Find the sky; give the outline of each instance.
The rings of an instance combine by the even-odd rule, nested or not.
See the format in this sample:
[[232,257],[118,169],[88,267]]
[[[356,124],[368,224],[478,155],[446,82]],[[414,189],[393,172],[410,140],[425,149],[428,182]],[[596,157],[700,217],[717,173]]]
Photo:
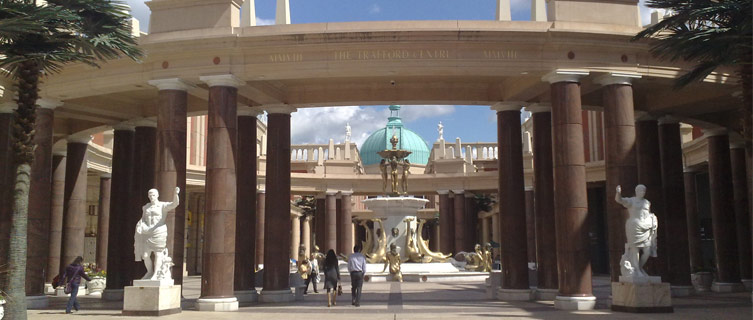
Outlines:
[[[290,0],[291,24],[307,23],[361,21],[432,20],[491,20],[495,19],[496,0]],[[338,142],[344,141],[346,122],[352,127],[352,139],[359,147],[369,134],[385,126],[389,112],[386,106],[350,106],[346,107],[330,107],[302,109],[293,114],[291,122],[291,138],[293,144],[320,143],[327,143],[330,138]],[[437,125],[441,120],[444,127],[444,139],[453,141],[458,137],[465,142],[496,142],[496,120],[494,112],[487,106],[423,105],[425,106],[403,106],[401,113],[405,127],[418,133],[430,145],[438,138]],[[257,25],[274,24],[276,0],[255,0]],[[149,11],[143,0],[126,0],[132,9],[133,16],[139,20],[141,30],[148,33]],[[530,20],[530,0],[511,0],[512,20]],[[644,0],[640,0],[641,17],[645,25],[650,19],[650,10],[645,7]]]

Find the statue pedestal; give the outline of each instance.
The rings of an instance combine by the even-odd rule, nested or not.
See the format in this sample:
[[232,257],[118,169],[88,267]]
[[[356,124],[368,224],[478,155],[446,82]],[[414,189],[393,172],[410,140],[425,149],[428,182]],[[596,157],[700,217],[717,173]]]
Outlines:
[[181,313],[181,285],[173,285],[173,279],[167,279],[165,280],[134,280],[134,286],[126,286],[124,290],[123,316],[160,316]]
[[[614,311],[640,313],[669,313],[673,312],[670,284],[665,282],[652,282],[656,280],[649,280],[644,277],[645,281],[627,282],[612,282],[612,302],[611,309]],[[648,277],[651,278],[660,278],[658,277]]]

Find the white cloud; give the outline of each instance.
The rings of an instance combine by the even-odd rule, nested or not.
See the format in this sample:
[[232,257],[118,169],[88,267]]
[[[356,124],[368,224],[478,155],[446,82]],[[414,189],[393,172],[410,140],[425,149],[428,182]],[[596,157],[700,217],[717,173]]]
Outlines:
[[275,19],[267,19],[261,18],[257,16],[256,19],[256,25],[259,26],[270,25],[274,25],[275,23]]
[[403,121],[407,122],[414,121],[418,119],[423,118],[437,117],[449,114],[454,113],[455,109],[455,105],[401,105],[400,115]]
[[372,14],[377,14],[381,12],[381,8],[378,4],[374,3],[369,8],[369,13]]

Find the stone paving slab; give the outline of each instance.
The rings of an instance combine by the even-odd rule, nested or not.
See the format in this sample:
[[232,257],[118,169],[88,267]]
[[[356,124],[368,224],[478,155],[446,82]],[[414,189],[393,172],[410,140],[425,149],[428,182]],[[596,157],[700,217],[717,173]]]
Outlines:
[[[703,319],[753,319],[750,293],[717,294],[705,293],[685,298],[673,298],[675,312],[670,314],[643,314],[615,313],[606,308],[609,291],[608,278],[594,278],[594,290],[597,297],[597,309],[592,311],[570,312],[555,310],[551,301],[526,302],[511,303],[485,300],[484,283],[393,283],[365,283],[360,309],[351,306],[349,284],[343,286],[344,294],[337,299],[338,305],[330,308],[326,307],[326,296],[321,291],[317,294],[310,292],[303,301],[293,304],[267,304],[241,305],[240,311],[227,313],[213,312],[197,312],[191,307],[184,309],[181,314],[166,316],[158,319],[178,319],[197,320],[220,319],[262,319],[267,320],[304,318],[309,319],[388,319],[392,320],[403,319],[582,319],[597,318],[620,319],[680,319],[684,320]],[[29,319],[61,319],[81,316],[85,319],[102,319],[135,318],[120,316],[121,302],[106,302],[97,298],[87,297],[79,298],[83,311],[70,316],[63,314],[67,298],[51,297],[49,310],[29,310]],[[184,285],[185,305],[192,306],[198,295],[199,277],[189,277]],[[137,319],[154,319],[149,317],[138,317]]]

